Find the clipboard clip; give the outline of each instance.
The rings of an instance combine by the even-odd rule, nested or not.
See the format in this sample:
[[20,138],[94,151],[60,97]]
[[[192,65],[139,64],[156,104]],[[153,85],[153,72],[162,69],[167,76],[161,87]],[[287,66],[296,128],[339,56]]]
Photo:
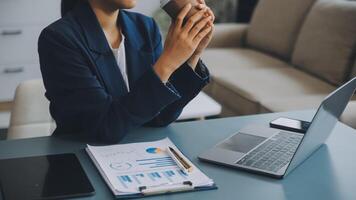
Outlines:
[[162,185],[158,186],[141,186],[138,188],[140,192],[144,195],[154,195],[167,193],[180,192],[184,191],[195,190],[191,181],[185,181],[181,184]]

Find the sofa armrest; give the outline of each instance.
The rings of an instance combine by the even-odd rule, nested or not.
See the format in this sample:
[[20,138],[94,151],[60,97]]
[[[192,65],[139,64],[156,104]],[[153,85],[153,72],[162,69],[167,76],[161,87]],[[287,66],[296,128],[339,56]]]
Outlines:
[[220,24],[216,24],[215,26],[214,35],[212,40],[208,47],[209,48],[223,48],[240,47],[244,46],[246,36],[248,27],[248,24],[234,23],[224,23]]
[[356,111],[355,113],[356,107],[356,95],[354,95],[353,101],[350,101],[347,106],[347,107],[344,112],[342,116],[341,117],[341,121],[346,124],[350,126],[355,129],[356,129]]

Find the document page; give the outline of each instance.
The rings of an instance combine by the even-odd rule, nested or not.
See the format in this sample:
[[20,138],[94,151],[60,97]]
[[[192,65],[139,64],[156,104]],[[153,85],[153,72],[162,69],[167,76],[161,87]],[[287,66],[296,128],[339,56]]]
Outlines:
[[203,173],[196,167],[185,157],[184,158],[188,161],[193,168],[192,172],[187,173],[180,169],[173,159],[169,155],[166,150],[169,146],[177,149],[170,139],[167,138],[159,141],[152,142],[136,143],[119,145],[103,146],[92,146],[88,145],[87,151],[109,186],[113,191],[115,195],[119,195],[139,193],[139,186],[154,187],[168,187],[177,184],[183,184],[184,181],[191,181],[194,187],[205,186],[210,186],[214,184],[212,180]]

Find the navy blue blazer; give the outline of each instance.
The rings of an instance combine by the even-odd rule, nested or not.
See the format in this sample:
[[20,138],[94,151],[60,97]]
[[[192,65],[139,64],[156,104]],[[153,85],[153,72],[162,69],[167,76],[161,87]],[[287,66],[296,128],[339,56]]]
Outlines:
[[116,61],[102,29],[93,11],[88,3],[82,3],[62,18],[45,28],[40,35],[38,46],[41,70],[46,91],[46,96],[50,102],[50,112],[57,125],[54,134],[80,134],[94,140],[112,143],[120,141],[128,131],[143,125],[152,126],[166,126],[177,119],[185,105],[200,92],[209,80],[209,72],[201,61],[194,72],[186,63],[173,73],[168,83],[163,84],[152,68],[162,52],[162,41],[159,29],[153,19],[137,13],[120,10],[118,21],[122,27],[125,38],[126,58],[130,91],[128,92]]

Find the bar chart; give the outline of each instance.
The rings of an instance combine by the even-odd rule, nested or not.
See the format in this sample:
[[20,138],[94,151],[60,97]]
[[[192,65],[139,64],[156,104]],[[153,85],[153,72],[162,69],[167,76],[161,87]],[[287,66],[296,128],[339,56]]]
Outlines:
[[180,183],[187,179],[187,174],[186,174],[180,169],[176,169],[172,170],[154,171],[151,172],[141,173],[126,175],[121,175],[117,177],[119,181],[124,188],[129,188],[134,185],[137,186],[142,186],[143,184],[148,185],[156,185],[169,184]]

